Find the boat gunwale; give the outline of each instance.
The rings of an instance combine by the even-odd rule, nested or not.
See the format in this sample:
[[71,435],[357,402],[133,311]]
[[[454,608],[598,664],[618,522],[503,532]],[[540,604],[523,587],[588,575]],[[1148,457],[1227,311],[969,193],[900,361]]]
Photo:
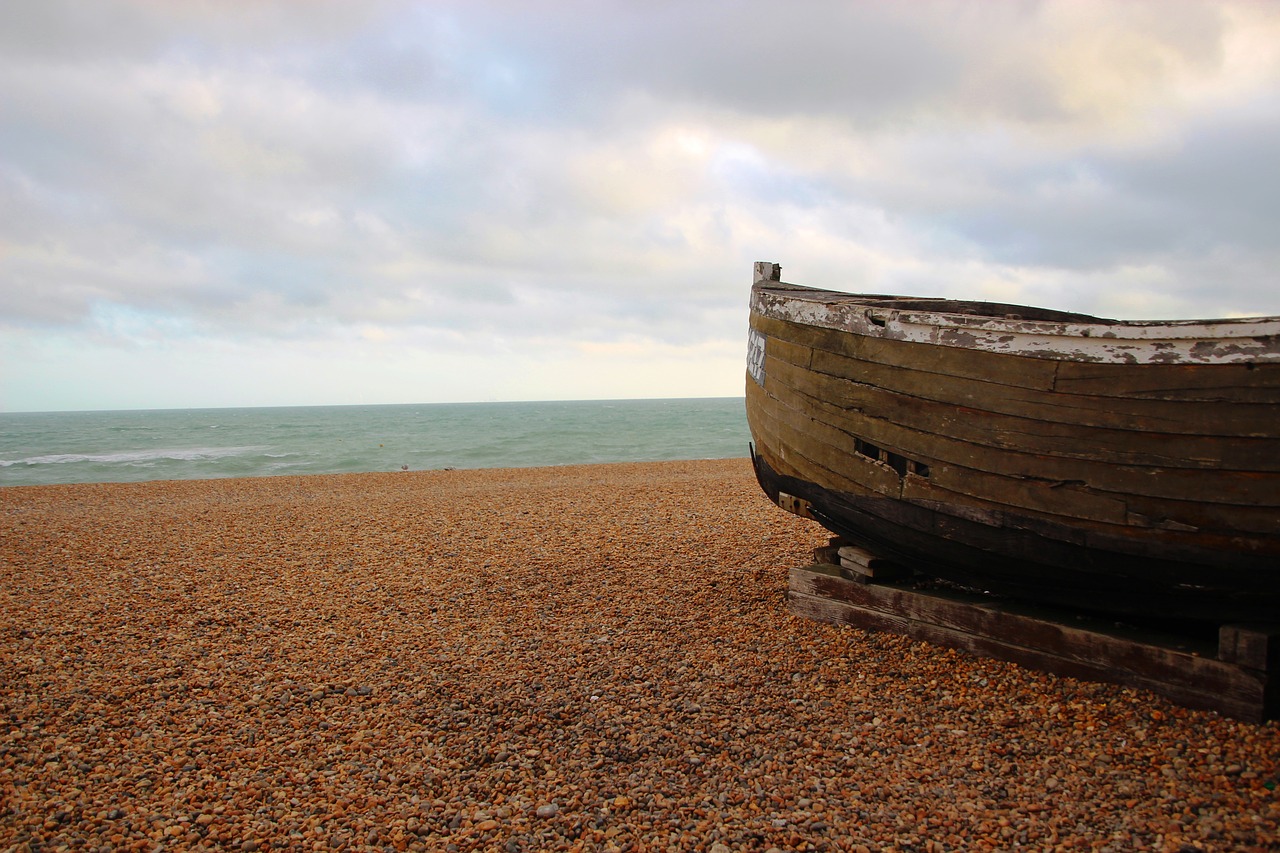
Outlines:
[[[1032,357],[1085,362],[1144,364],[1211,364],[1280,362],[1280,316],[1191,320],[1112,320],[1011,304],[871,294],[854,294],[809,287],[761,277],[758,272],[752,291],[751,310],[760,315],[872,337]],[[966,311],[911,310],[911,302],[985,309],[990,313]],[[1041,319],[1046,315],[1056,315],[1062,319]]]

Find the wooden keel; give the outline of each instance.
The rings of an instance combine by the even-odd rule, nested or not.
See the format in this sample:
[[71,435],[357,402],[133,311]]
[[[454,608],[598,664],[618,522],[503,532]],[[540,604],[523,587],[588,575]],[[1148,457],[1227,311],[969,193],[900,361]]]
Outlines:
[[1119,684],[1151,691],[1186,707],[1215,711],[1233,718],[1256,723],[1280,717],[1280,624],[1223,625],[1216,645],[1200,638],[1133,628],[1059,609],[1025,605],[974,593],[938,588],[926,589],[864,577],[850,580],[840,566],[823,562],[790,570],[788,599],[790,611],[799,616],[876,631],[886,631],[1068,677]]

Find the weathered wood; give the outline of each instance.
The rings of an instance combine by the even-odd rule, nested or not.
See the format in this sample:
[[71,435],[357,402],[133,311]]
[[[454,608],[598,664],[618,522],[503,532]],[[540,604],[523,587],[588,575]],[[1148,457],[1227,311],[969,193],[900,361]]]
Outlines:
[[843,577],[857,581],[871,580],[880,581],[896,580],[910,575],[910,571],[894,563],[882,561],[877,566],[866,566],[856,562],[841,560],[840,566]]
[[[1061,406],[1039,410],[1030,409],[1016,415],[999,412],[1000,386],[993,387],[987,400],[973,400],[963,406],[929,400],[924,389],[908,385],[882,386],[826,374],[776,354],[769,348],[768,377],[828,405],[832,414],[872,413],[892,423],[910,423],[915,431],[945,436],[968,443],[1035,456],[1040,455],[1120,465],[1204,469],[1280,470],[1280,458],[1273,458],[1274,441],[1263,437],[1231,436],[1229,440],[1208,430],[1200,434],[1189,431],[1188,422],[1198,418],[1209,424],[1223,421],[1211,417],[1211,409],[1187,414],[1177,432],[1163,432],[1150,421],[1137,418],[1082,430],[1078,424],[1060,420]],[[935,375],[929,385],[935,388],[942,385]]]
[[798,615],[873,630],[884,630],[1070,677],[1109,682],[1150,690],[1185,706],[1213,710],[1255,723],[1280,715],[1275,688],[1278,677],[1274,655],[1266,660],[1270,669],[1255,667],[1256,655],[1246,662],[1217,660],[1208,644],[1190,639],[1123,628],[1041,608],[1029,608],[957,592],[911,589],[903,586],[855,583],[830,572],[830,567],[812,566],[790,570],[789,608]]
[[[1193,548],[1196,537],[1207,540],[1218,530],[1241,542],[1240,534],[1250,537],[1250,551],[1280,553],[1280,543],[1274,536],[1278,517],[1274,495],[1280,493],[1280,479],[1229,471],[1219,482],[1215,477],[1198,479],[1194,472],[1155,470],[1136,478],[1133,470],[1076,464],[1080,471],[1046,469],[1043,474],[1097,476],[1111,491],[1084,482],[1041,476],[1004,477],[912,453],[909,459],[929,464],[930,478],[900,476],[887,465],[853,454],[854,436],[801,413],[795,406],[805,405],[805,398],[797,394],[791,407],[753,385],[748,388],[748,416],[759,427],[757,439],[762,446],[787,448],[796,475],[809,479],[840,478],[844,488],[867,489],[889,496],[948,503],[1059,520],[1069,519],[1086,527],[1095,522],[1101,535],[1136,541],[1147,539]],[[1179,499],[1165,499],[1137,493],[1142,490],[1183,492]],[[900,449],[872,431],[874,425],[862,431],[892,451]],[[787,425],[770,429],[765,424],[776,419],[775,411],[786,412]],[[1249,498],[1259,502],[1254,505],[1217,502]],[[1240,498],[1238,484],[1250,487],[1250,493]],[[1121,489],[1127,479],[1133,491],[1127,495]]]
[[837,552],[842,564],[852,563],[870,569],[885,565],[889,562],[862,548],[852,545],[843,545],[838,548]]
[[762,389],[748,387],[747,395],[748,420],[756,424],[758,442],[773,447],[786,448],[785,462],[796,472],[804,471],[812,474],[815,466],[823,469],[823,475],[840,484],[839,488],[849,491],[897,492],[900,488],[896,473],[886,467],[865,459],[848,459],[848,451],[844,449],[849,436],[783,405],[772,405]]
[[1147,399],[1225,403],[1273,403],[1280,388],[1280,364],[1260,364],[1208,365],[1199,364],[1149,365],[1142,372],[1124,371],[1122,365],[1064,364],[1060,369],[1055,388],[1074,394],[1095,394]]
[[[806,405],[815,413],[823,406],[786,387],[770,385],[778,405],[772,414],[761,410],[762,417],[775,419],[773,447],[782,447],[881,494],[900,495],[902,478],[891,466],[855,452],[855,438],[862,438],[881,448],[900,454],[903,459],[928,465],[935,484],[958,494],[966,494],[1000,504],[1088,520],[1124,523],[1128,510],[1123,500],[1088,487],[1073,479],[1001,475],[983,469],[982,449],[940,436],[925,435],[886,421],[851,412],[844,420],[844,429],[802,411]],[[988,460],[987,467],[994,467],[996,463]]]
[[1185,321],[1117,321],[1022,306],[893,296],[840,294],[758,279],[752,290],[751,311],[769,317],[848,333],[850,340],[921,342],[939,348],[1041,359],[1056,364],[1084,363],[1105,366],[1154,366],[1158,367],[1280,364],[1280,317]]
[[878,556],[867,550],[853,545],[844,545],[837,549],[839,564],[845,577],[856,576],[884,581],[900,578],[910,574],[909,570],[896,563]]
[[835,330],[823,329],[757,315],[752,316],[751,326],[772,337],[777,337],[819,350],[836,353],[855,360],[946,375],[954,375],[1012,387],[1052,390],[1056,372],[1055,364],[1045,360],[960,351],[953,353],[937,352],[937,348],[927,348],[923,352],[915,345],[905,342],[844,335]]
[[[1171,518],[1194,527],[1237,527],[1261,524],[1263,530],[1276,528],[1275,502],[1280,492],[1280,471],[1266,470],[1277,465],[1269,459],[1256,470],[1209,469],[1124,465],[1102,459],[1069,458],[975,443],[940,432],[929,432],[911,419],[908,426],[859,410],[844,410],[775,376],[768,386],[776,405],[789,410],[792,422],[843,455],[852,457],[856,439],[862,439],[929,466],[941,487],[991,500],[1007,490],[1013,490],[1012,506],[1027,506],[1018,495],[1026,491],[1045,495],[1052,513],[1122,523],[1131,510],[1153,519]],[[974,425],[955,430],[959,435],[980,427],[984,419],[977,413],[959,411],[956,420],[967,416]],[[1064,495],[1070,495],[1080,504],[1074,511]],[[1141,501],[1140,507],[1127,506],[1134,497]],[[984,478],[1011,478],[1008,482]],[[1143,443],[1135,433],[1134,444]]]
[[[809,369],[813,358],[814,351],[812,347],[799,344],[791,340],[774,337],[767,337],[767,355],[784,363],[797,366],[803,369]],[[770,373],[766,364],[766,376]]]
[[[989,435],[987,413],[951,407],[931,414],[930,404],[920,404],[911,397],[884,392],[879,400],[845,407],[839,381],[828,382],[791,365],[780,365],[770,378],[769,390],[779,402],[823,425],[844,432],[846,448],[856,436],[891,447],[903,455],[936,464],[942,462],[1004,476],[1036,477],[1052,482],[1086,481],[1096,490],[1196,502],[1208,500],[1232,506],[1252,506],[1280,494],[1280,449],[1274,439],[1236,439],[1229,441],[1200,436],[1203,446],[1162,447],[1159,434],[1145,436],[1136,430],[1126,433],[1135,449],[1149,444],[1161,449],[1158,453],[1139,450],[1113,452],[1101,447],[1090,453],[1092,431],[1081,431],[1073,441],[1060,440],[1057,447],[1036,437],[1030,422],[1019,428],[993,426]],[[1224,446],[1215,459],[1211,454],[1214,440]],[[1019,435],[1028,437],[1024,447],[1016,444]],[[1116,435],[1117,431],[1103,430],[1104,435]],[[1200,454],[1179,459],[1182,453]]]
[[761,450],[754,458],[757,476],[766,493],[788,490],[807,495],[814,516],[833,532],[925,574],[984,589],[996,589],[1032,601],[1049,601],[1083,610],[1123,612],[1153,612],[1205,619],[1206,601],[1238,618],[1274,620],[1277,611],[1271,573],[1277,558],[1272,554],[1252,554],[1197,540],[1168,543],[1146,538],[1125,538],[1025,517],[1013,521],[998,514],[990,519],[973,507],[831,493],[777,473]]
[[775,501],[782,491],[797,498],[794,505],[829,528],[918,571],[1033,599],[1127,613],[1155,607],[1190,618],[1230,621],[1274,618],[1280,611],[1280,426],[1273,415],[1280,403],[1280,318],[1172,323],[1125,323],[1015,306],[816,291],[772,281],[766,275],[753,287],[747,411],[758,453],[757,475]]
[[837,539],[833,539],[831,544],[815,548],[813,552],[814,564],[839,566],[839,551],[843,544],[842,540]]
[[[771,383],[775,405],[773,412],[762,402],[752,403],[753,392],[748,391],[749,411],[756,409],[760,418],[772,420],[772,447],[786,447],[792,456],[802,457],[878,493],[899,497],[903,478],[892,466],[855,452],[855,439],[863,438],[890,452],[900,453],[902,459],[928,465],[932,481],[940,488],[1007,506],[1054,515],[1121,524],[1129,513],[1124,501],[1070,479],[1038,478],[1022,475],[1008,476],[985,470],[972,459],[979,454],[974,448],[934,435],[926,435],[851,411],[843,429],[804,412],[800,407],[809,406],[816,412],[823,406],[788,388]],[[960,460],[947,460],[943,452]]]
[[1221,660],[1264,671],[1280,671],[1280,623],[1267,625],[1245,625],[1233,624],[1220,626],[1218,656]]
[[[751,327],[787,342],[804,341],[805,360],[790,359],[781,348],[776,356],[829,376],[860,382],[873,387],[908,389],[918,398],[951,405],[1082,426],[1122,429],[1133,423],[1146,423],[1155,431],[1204,435],[1240,436],[1269,435],[1274,432],[1274,390],[1263,393],[1259,399],[1231,400],[1232,417],[1223,418],[1210,407],[1187,407],[1188,392],[1171,399],[1112,390],[1115,385],[1133,391],[1133,382],[1120,382],[1118,376],[1130,368],[1124,365],[1085,365],[1049,370],[1042,364],[1030,366],[1031,379],[1020,372],[1029,367],[1019,360],[1004,366],[1001,360],[1014,357],[986,353],[996,361],[953,368],[954,353],[942,348],[897,341],[884,342],[885,346],[852,350],[843,332],[752,316]],[[1205,384],[1213,378],[1212,366],[1191,365],[1198,370],[1185,372],[1181,378]],[[1273,374],[1280,365],[1236,366],[1240,374],[1250,379],[1260,369]],[[1064,380],[1059,378],[1059,369],[1073,375]]]

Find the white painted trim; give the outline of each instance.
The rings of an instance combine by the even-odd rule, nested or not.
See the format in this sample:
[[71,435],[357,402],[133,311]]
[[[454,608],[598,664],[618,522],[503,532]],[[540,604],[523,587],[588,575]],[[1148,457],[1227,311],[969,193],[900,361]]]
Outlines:
[[1180,364],[1280,363],[1280,317],[1173,321],[1051,322],[893,308],[878,303],[900,297],[870,297],[837,293],[757,278],[752,294],[751,310],[763,316],[865,336],[1048,359],[1095,363]]

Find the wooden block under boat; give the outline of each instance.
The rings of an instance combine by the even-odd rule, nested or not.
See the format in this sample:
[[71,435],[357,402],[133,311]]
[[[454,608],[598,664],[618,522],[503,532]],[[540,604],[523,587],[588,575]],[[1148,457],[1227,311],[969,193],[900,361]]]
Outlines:
[[857,546],[848,545],[838,548],[839,566],[848,571],[869,578],[884,580],[899,578],[909,574],[908,570],[897,564],[879,557],[868,551]]
[[[813,557],[815,563],[839,566],[840,562],[839,557],[840,544],[832,544],[832,545],[815,548],[813,552]],[[838,542],[838,540],[833,540],[833,543]]]
[[878,556],[863,548],[848,544],[840,537],[832,537],[829,545],[815,548],[813,553],[815,563],[841,568],[844,577],[854,580],[865,582],[865,579],[890,580],[897,579],[911,574],[910,570],[896,563]]

